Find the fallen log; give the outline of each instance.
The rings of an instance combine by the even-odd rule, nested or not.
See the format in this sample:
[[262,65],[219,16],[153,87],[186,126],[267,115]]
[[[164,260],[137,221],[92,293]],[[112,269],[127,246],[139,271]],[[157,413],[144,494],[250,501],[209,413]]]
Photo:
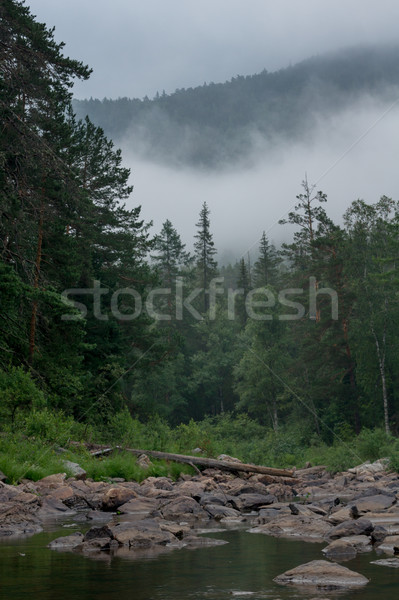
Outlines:
[[195,456],[183,455],[168,453],[164,452],[124,448],[124,451],[137,455],[145,454],[157,459],[166,460],[192,465],[195,465],[207,468],[212,468],[236,472],[257,473],[279,477],[286,477],[290,478],[294,476],[294,470],[278,469],[268,467],[220,460]]

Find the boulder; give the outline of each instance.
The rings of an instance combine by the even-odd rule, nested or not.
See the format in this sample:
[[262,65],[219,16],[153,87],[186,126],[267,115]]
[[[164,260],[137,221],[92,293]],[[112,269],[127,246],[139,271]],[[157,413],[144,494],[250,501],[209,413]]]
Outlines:
[[190,531],[190,529],[188,526],[162,520],[160,520],[159,525],[161,530],[169,532],[173,535],[179,540],[183,539]]
[[376,525],[371,535],[372,542],[373,544],[377,544],[383,542],[386,537],[388,536],[388,532],[384,527],[380,525]]
[[37,506],[29,507],[21,503],[13,502],[2,502],[0,505],[0,537],[31,535],[43,531],[39,520],[36,514]]
[[361,553],[371,551],[372,549],[372,542],[371,538],[366,535],[357,535],[353,536],[340,538],[335,541],[341,541],[345,543],[346,542],[350,544],[354,547],[356,551]]
[[337,525],[349,520],[351,518],[352,518],[351,508],[347,507],[344,507],[332,513],[328,518],[329,522],[330,522],[334,525]]
[[117,509],[120,514],[127,514],[142,519],[147,517],[156,510],[158,509],[159,505],[159,501],[155,498],[134,498],[126,503],[122,505]]
[[143,481],[140,485],[140,491],[148,485],[150,485],[158,490],[173,491],[173,487],[171,478],[166,477],[149,477]]
[[391,495],[377,494],[379,495],[368,496],[361,498],[357,499],[355,503],[357,509],[360,513],[373,512],[375,513],[382,512],[391,507],[396,501],[395,496]]
[[326,558],[333,561],[350,560],[356,557],[357,553],[356,549],[351,543],[346,540],[338,539],[330,543],[326,548],[322,549],[322,553],[326,556]]
[[149,458],[146,454],[141,454],[137,459],[137,465],[144,470],[148,470],[153,464]]
[[399,554],[399,535],[394,535],[396,536],[389,536],[385,537],[384,541],[376,546],[376,548],[379,552],[383,552],[389,554]]
[[85,480],[87,477],[87,472],[82,468],[81,468],[79,464],[69,461],[66,460],[62,462],[64,466],[72,475],[72,476],[78,480]]
[[291,512],[288,506],[280,508],[274,508],[274,504],[272,508],[267,508],[259,510],[258,524],[265,524],[272,521],[278,517],[286,517],[291,515]]
[[224,506],[231,501],[232,497],[222,494],[204,493],[198,498],[197,498],[201,506],[205,507],[209,504]]
[[58,538],[49,543],[47,547],[54,550],[70,550],[82,543],[83,539],[83,533],[77,532],[67,536]]
[[132,549],[146,549],[156,545],[166,545],[177,539],[174,535],[168,531],[160,528],[159,522],[149,519],[131,523],[127,522],[118,524],[110,528],[112,534],[112,538],[116,540],[120,545],[127,546]]
[[276,497],[270,494],[266,495],[255,493],[242,493],[237,497],[231,498],[231,503],[233,507],[237,510],[241,511],[256,510],[261,507],[266,506],[278,501]]
[[292,539],[302,539],[306,541],[321,542],[332,528],[327,522],[320,519],[311,519],[307,517],[295,516],[289,516],[287,517],[277,518],[263,525],[250,529],[249,533],[260,533],[277,537]]
[[176,521],[199,520],[205,520],[209,519],[209,515],[193,498],[186,496],[179,497],[167,503],[160,508],[161,513],[166,520]]
[[75,514],[75,511],[69,509],[64,503],[57,499],[50,496],[47,496],[41,500],[41,506],[37,512],[36,515],[39,519],[44,521],[62,515],[63,517]]
[[98,538],[109,538],[113,539],[113,533],[109,526],[108,525],[104,525],[101,527],[97,527],[95,526],[89,529],[86,533],[83,541],[87,542],[88,541]]
[[114,511],[131,500],[137,497],[137,493],[133,490],[122,487],[112,487],[103,494],[101,501],[103,511]]
[[331,529],[325,539],[331,540],[346,537],[361,535],[369,535],[374,531],[374,527],[370,520],[363,518],[355,520],[349,520],[337,525]]
[[66,473],[59,473],[55,474],[42,478],[41,480],[37,481],[35,485],[40,491],[44,489],[52,490],[57,488],[63,486],[66,478]]
[[218,487],[213,478],[203,478],[199,481],[191,479],[178,484],[174,489],[178,492],[180,496],[200,497],[206,492],[212,492]]
[[209,513],[210,517],[216,520],[219,520],[223,518],[236,518],[240,516],[240,514],[237,510],[217,504],[208,504],[203,508]]
[[364,576],[349,569],[341,565],[322,560],[315,560],[285,572],[274,579],[275,582],[285,585],[301,585],[326,589],[354,588],[358,588],[367,584],[369,580]]
[[366,476],[378,474],[384,472],[387,468],[389,461],[388,459],[380,459],[372,463],[366,462],[353,468],[348,469],[348,472],[353,474],[357,476],[357,477],[366,475]]

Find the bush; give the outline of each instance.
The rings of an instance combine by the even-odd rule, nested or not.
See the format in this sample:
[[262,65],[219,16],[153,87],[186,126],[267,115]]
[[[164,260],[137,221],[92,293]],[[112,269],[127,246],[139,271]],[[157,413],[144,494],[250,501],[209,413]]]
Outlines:
[[18,428],[28,436],[41,439],[47,442],[55,443],[61,446],[66,445],[69,440],[80,441],[86,438],[90,435],[90,429],[85,425],[77,422],[71,417],[66,416],[61,412],[56,412],[46,409],[42,410],[34,410],[18,422]]
[[20,367],[11,367],[9,371],[0,370],[0,415],[5,422],[14,425],[17,411],[23,410],[25,411],[32,407],[37,408],[45,406],[45,398],[43,392],[37,388],[29,373],[25,371]]

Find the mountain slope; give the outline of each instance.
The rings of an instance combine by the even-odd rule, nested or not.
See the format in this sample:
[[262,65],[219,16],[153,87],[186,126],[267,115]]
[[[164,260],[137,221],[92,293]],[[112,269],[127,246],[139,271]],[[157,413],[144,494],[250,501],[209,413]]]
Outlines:
[[79,118],[87,115],[118,143],[122,142],[137,153],[154,161],[203,167],[218,167],[246,160],[258,143],[271,144],[277,139],[291,140],[308,135],[317,119],[325,117],[357,103],[366,95],[390,101],[396,97],[399,80],[399,46],[353,48],[310,58],[300,63],[272,73],[265,71],[257,75],[235,77],[226,83],[208,84],[194,88],[177,90],[172,94],[157,94],[154,99],[74,100],[74,108]]

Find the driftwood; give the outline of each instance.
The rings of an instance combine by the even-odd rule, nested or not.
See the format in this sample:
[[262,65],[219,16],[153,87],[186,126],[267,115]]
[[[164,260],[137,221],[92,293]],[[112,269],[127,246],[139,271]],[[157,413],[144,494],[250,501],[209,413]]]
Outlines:
[[[187,464],[195,468],[197,466],[208,468],[212,468],[237,472],[256,473],[278,477],[283,477],[290,478],[294,477],[294,470],[278,469],[262,466],[246,464],[239,462],[225,461],[195,456],[184,455],[155,451],[127,448],[123,448],[124,451],[137,455],[145,454],[157,459],[166,460]],[[113,448],[105,447],[100,450],[92,452],[93,456],[107,455],[115,449],[123,449],[119,445]]]

